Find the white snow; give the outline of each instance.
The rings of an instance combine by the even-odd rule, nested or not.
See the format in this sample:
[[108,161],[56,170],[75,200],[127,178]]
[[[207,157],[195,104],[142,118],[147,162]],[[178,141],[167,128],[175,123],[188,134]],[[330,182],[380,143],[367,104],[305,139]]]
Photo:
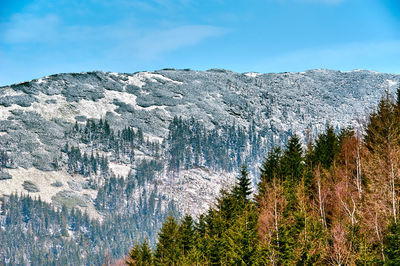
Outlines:
[[159,137],[149,134],[145,133],[144,135],[146,139],[147,138],[150,142],[155,142],[162,143],[163,139],[164,138]]
[[2,93],[5,93],[1,95],[4,97],[9,96],[15,96],[24,95],[24,92],[18,91],[16,91],[9,87],[5,87],[7,88],[3,88]]
[[233,185],[236,179],[235,174],[221,171],[219,172],[213,171],[203,168],[195,168],[181,171],[179,175],[177,173],[173,176],[164,176],[162,179],[162,183],[158,185],[158,190],[167,196],[168,198],[173,199],[180,211],[192,214],[192,215],[197,216],[204,212],[215,202],[216,198],[220,193],[221,189],[228,189]]
[[256,77],[262,74],[255,72],[248,72],[244,74],[246,76],[255,78]]
[[47,81],[43,78],[41,78],[36,81],[39,85],[40,84],[45,83]]
[[9,110],[11,109],[4,107],[2,108],[0,108],[0,120],[7,120],[7,119],[11,114]]
[[399,83],[397,81],[389,80],[390,79],[387,80],[389,88],[390,87],[395,86]]
[[145,81],[144,83],[140,78],[141,77],[135,76],[128,76],[128,84],[136,86],[140,88],[144,85],[145,85]]
[[177,84],[182,84],[182,82],[170,79],[160,74],[148,72],[141,72],[130,75],[120,74],[112,72],[109,74],[119,78],[123,77],[129,79],[124,83],[131,85],[138,86],[136,87],[142,88],[146,83],[146,81],[154,82],[158,82],[158,80],[162,80],[166,82],[169,82]]
[[146,79],[152,82],[157,82],[157,79],[163,80],[167,82],[171,82],[177,84],[182,84],[182,82],[173,80],[164,76],[160,74],[149,72],[139,72],[141,73],[137,73],[137,75],[143,77],[141,78]]
[[136,103],[136,95],[125,92],[114,91],[110,90],[106,90],[105,93],[105,100],[111,103],[112,103],[114,99],[116,99],[127,104],[129,104],[133,106],[134,108],[137,104]]
[[119,164],[112,162],[110,162],[109,165],[109,167],[116,176],[127,177],[131,169],[132,168],[128,165],[124,164]]
[[158,109],[165,110],[166,107],[169,107],[165,105],[154,105],[146,107],[136,106],[136,109],[141,110],[145,110],[149,111]]
[[[0,195],[9,195],[13,193],[21,194],[28,194],[34,197],[40,197],[44,201],[48,203],[52,203],[52,197],[56,195],[59,192],[65,190],[70,190],[67,181],[81,183],[87,182],[84,176],[78,175],[71,175],[64,171],[41,171],[35,168],[26,169],[22,168],[18,168],[16,169],[9,169],[8,172],[12,175],[12,179],[0,180]],[[97,213],[93,204],[88,202],[88,207],[79,207],[86,211],[87,209],[89,215],[93,218],[99,219],[103,218]],[[40,190],[40,192],[27,192],[22,185],[25,181],[32,181]],[[92,189],[82,189],[79,191],[74,191],[80,195],[88,195],[93,199],[97,196],[97,191]],[[64,186],[60,187],[51,186],[51,184],[57,181],[62,182]]]

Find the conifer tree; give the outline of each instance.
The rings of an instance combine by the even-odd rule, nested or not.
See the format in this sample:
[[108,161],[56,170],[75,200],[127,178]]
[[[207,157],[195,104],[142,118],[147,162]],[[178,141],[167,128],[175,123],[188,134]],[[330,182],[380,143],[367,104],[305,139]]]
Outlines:
[[179,259],[182,254],[181,250],[181,242],[178,224],[173,216],[168,217],[160,231],[155,253],[155,263],[162,265],[176,265]]
[[385,237],[385,252],[387,259],[386,264],[389,265],[400,265],[400,227],[399,223],[395,223],[394,221],[388,226],[388,231]]
[[266,186],[271,183],[273,179],[277,177],[279,174],[279,165],[281,157],[281,151],[280,147],[275,147],[269,152],[267,157],[264,161],[261,168],[260,169],[261,176],[260,177],[260,181],[258,185],[258,191],[256,197],[257,202],[261,201],[260,200],[264,195],[266,190]]
[[64,205],[63,205],[61,213],[60,212],[61,218],[61,235],[66,237],[70,236],[69,235],[67,228],[67,219],[68,211],[66,206]]
[[333,163],[334,158],[339,151],[339,140],[336,134],[335,134],[333,126],[327,123],[326,129],[324,133],[319,135],[316,141],[313,155],[314,159],[314,164],[320,163],[325,169],[329,169]]
[[224,265],[253,265],[257,259],[256,254],[257,249],[256,245],[257,237],[257,213],[254,204],[248,204],[235,218],[230,226],[224,232],[221,238],[223,249],[222,253],[223,257],[221,259]]
[[303,152],[299,137],[294,133],[290,138],[288,142],[287,147],[282,157],[281,162],[281,171],[284,180],[289,180],[291,184],[295,184],[299,182],[301,178],[302,174],[303,164]]
[[249,177],[248,178],[248,173],[246,168],[247,167],[243,165],[241,169],[241,175],[237,178],[237,183],[233,190],[233,194],[239,202],[243,203],[247,203],[248,201],[248,196],[251,195],[252,191],[251,186],[251,181]]
[[146,240],[140,245],[136,244],[131,250],[126,261],[126,264],[130,266],[136,265],[139,266],[144,266],[151,265],[152,261],[152,253],[147,240]]
[[184,256],[188,255],[189,251],[193,248],[195,239],[194,233],[193,218],[189,215],[185,215],[179,227],[181,238],[183,253]]
[[378,105],[378,109],[370,115],[368,124],[365,132],[364,141],[368,149],[372,151],[384,152],[387,148],[392,146],[397,143],[400,131],[400,125],[398,119],[399,119],[394,111],[394,104],[387,94],[387,97],[382,98]]

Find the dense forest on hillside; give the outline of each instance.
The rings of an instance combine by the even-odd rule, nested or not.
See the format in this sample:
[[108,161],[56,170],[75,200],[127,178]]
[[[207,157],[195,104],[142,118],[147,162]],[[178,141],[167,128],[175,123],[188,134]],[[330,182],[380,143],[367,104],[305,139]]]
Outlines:
[[400,226],[399,215],[400,177],[400,98],[398,92],[397,103],[388,95],[381,100],[376,111],[372,113],[363,133],[348,128],[337,132],[328,124],[325,131],[314,140],[310,140],[304,150],[297,135],[293,134],[284,149],[274,148],[268,153],[261,167],[261,179],[253,199],[251,195],[251,187],[246,168],[243,167],[234,187],[221,193],[216,203],[203,215],[194,218],[188,215],[179,220],[169,217],[164,223],[158,237],[157,245],[153,251],[146,241],[135,245],[126,260],[128,265],[306,265],[314,264],[349,265],[400,265]]
[[[34,265],[101,265],[107,261],[122,257],[130,252],[127,262],[134,265],[200,265],[333,264],[398,265],[400,254],[399,200],[400,192],[400,103],[387,96],[381,100],[376,112],[372,113],[364,131],[359,132],[350,128],[338,131],[328,124],[324,132],[312,139],[311,134],[305,147],[295,133],[287,132],[279,136],[279,143],[265,137],[251,122],[247,129],[236,125],[217,125],[211,130],[193,119],[174,118],[169,125],[169,136],[161,143],[149,140],[140,128],[113,128],[105,119],[93,120],[77,123],[64,133],[66,142],[52,162],[53,169],[85,177],[83,188],[95,189],[94,208],[102,220],[95,219],[83,210],[90,200],[73,193],[75,184],[54,183],[50,186],[63,187],[50,204],[33,195],[38,189],[33,182],[24,182],[24,188],[30,195],[14,194],[0,199],[0,243],[8,243],[0,246],[0,264],[9,265],[29,264]],[[166,198],[159,189],[157,180],[163,172],[174,173],[197,167],[202,167],[221,171],[240,172],[236,185],[230,189],[223,190],[213,206],[200,217],[185,216],[177,210],[174,200]],[[125,178],[114,174],[109,165],[113,163],[128,164],[132,168]],[[8,169],[13,163],[7,152],[0,150],[1,168]],[[249,172],[260,172],[260,181],[255,192],[251,190]],[[259,171],[254,171],[263,154],[266,156]],[[287,143],[284,148],[276,144]]]
[[[212,131],[193,119],[184,119],[176,117],[170,122],[168,138],[162,143],[149,140],[140,128],[136,129],[126,127],[118,130],[112,127],[106,119],[88,120],[84,123],[75,123],[64,134],[65,144],[52,161],[52,167],[58,171],[62,170],[73,176],[80,175],[84,177],[84,184],[59,181],[48,185],[62,189],[52,199],[52,204],[47,203],[34,194],[39,191],[34,180],[24,182],[23,187],[28,194],[14,194],[0,198],[0,241],[7,245],[0,245],[0,265],[28,264],[34,265],[49,264],[64,265],[68,262],[73,265],[101,265],[107,257],[114,258],[121,257],[128,252],[133,242],[147,240],[153,246],[164,219],[172,214],[177,218],[181,216],[174,199],[166,198],[158,188],[158,180],[164,171],[174,173],[195,167],[205,167],[216,170],[237,171],[243,163],[256,162],[263,152],[258,148],[261,139],[255,130],[254,125],[248,129],[233,125],[216,126]],[[102,220],[94,219],[84,210],[92,200],[89,195],[83,197],[75,192],[86,188],[96,190],[93,206]],[[121,177],[112,172],[110,163],[131,165],[127,176]],[[10,159],[5,151],[0,151],[0,169],[11,164]]]

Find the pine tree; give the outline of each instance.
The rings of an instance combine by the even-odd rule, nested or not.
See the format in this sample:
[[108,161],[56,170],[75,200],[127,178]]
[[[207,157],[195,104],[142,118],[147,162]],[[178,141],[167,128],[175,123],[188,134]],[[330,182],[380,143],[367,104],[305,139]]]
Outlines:
[[239,215],[238,213],[232,223],[224,232],[221,238],[223,248],[222,255],[223,253],[222,261],[224,265],[253,265],[256,259],[257,228],[257,213],[254,204],[248,204]]
[[399,223],[395,223],[393,220],[392,223],[389,225],[388,230],[385,237],[385,253],[387,260],[386,258],[385,264],[388,265],[400,265],[400,227]]
[[241,174],[237,179],[237,183],[233,190],[233,194],[239,202],[243,204],[248,202],[248,196],[251,195],[252,191],[251,186],[251,181],[249,177],[248,178],[248,173],[246,168],[247,167],[243,165],[241,169]]
[[261,176],[260,177],[260,181],[258,185],[258,191],[256,197],[257,202],[259,202],[264,195],[266,190],[266,186],[271,183],[274,178],[276,178],[279,174],[279,165],[281,157],[281,152],[282,154],[280,147],[275,147],[269,152],[267,157],[264,161],[261,168],[260,169]]
[[300,140],[296,134],[293,134],[290,138],[288,142],[287,147],[281,159],[281,173],[283,177],[283,180],[288,180],[292,184],[298,183],[301,179],[303,167],[303,152]]
[[147,240],[146,240],[140,245],[136,244],[131,250],[126,261],[126,264],[131,266],[135,265],[140,266],[144,266],[151,265],[152,263],[152,253],[149,245]]
[[155,263],[162,265],[177,265],[178,261],[182,254],[181,241],[180,236],[179,229],[178,225],[173,216],[168,217],[160,231],[155,253]]
[[400,130],[400,124],[396,115],[393,102],[388,95],[380,100],[378,107],[378,110],[370,115],[368,124],[365,133],[364,137],[364,141],[368,149],[372,151],[383,152],[393,145],[398,143],[398,141]]
[[189,215],[185,215],[179,227],[181,238],[183,253],[184,256],[187,256],[190,250],[193,248],[195,239],[194,233],[193,218]]
[[333,163],[334,159],[336,155],[339,151],[339,140],[337,136],[334,131],[333,127],[329,124],[327,124],[326,129],[324,133],[319,135],[316,141],[313,155],[314,159],[313,161],[315,165],[316,164],[320,163],[325,169],[329,169]]
[[61,235],[65,237],[68,237],[69,235],[67,228],[68,210],[66,206],[64,205],[63,205],[61,213],[60,212],[61,218]]

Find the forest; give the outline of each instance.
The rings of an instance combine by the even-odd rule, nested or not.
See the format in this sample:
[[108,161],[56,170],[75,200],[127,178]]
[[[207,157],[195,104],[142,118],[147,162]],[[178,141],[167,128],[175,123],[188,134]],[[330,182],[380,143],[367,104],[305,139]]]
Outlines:
[[[128,253],[132,243],[146,239],[152,246],[156,242],[158,233],[164,220],[172,214],[176,217],[182,216],[175,205],[174,199],[167,198],[158,187],[157,179],[165,172],[177,172],[193,167],[206,167],[217,169],[236,171],[244,161],[255,161],[261,152],[250,147],[260,139],[254,129],[247,130],[234,125],[228,126],[218,126],[212,130],[206,129],[202,124],[190,119],[174,118],[170,124],[170,134],[163,143],[153,142],[146,138],[140,128],[135,129],[128,127],[117,130],[111,126],[106,119],[88,120],[84,123],[75,123],[64,133],[65,143],[52,162],[53,169],[66,171],[69,175],[81,175],[86,179],[82,187],[96,190],[96,195],[92,202],[102,221],[92,218],[85,210],[89,201],[72,193],[76,188],[67,182],[59,181],[48,185],[63,189],[53,197],[51,205],[33,193],[40,191],[33,181],[24,181],[24,188],[29,194],[14,194],[0,198],[0,242],[5,244],[0,246],[0,265],[45,265],[102,265],[108,259],[112,260],[123,256]],[[126,177],[115,175],[110,168],[110,163],[124,163],[130,165],[130,170]],[[13,164],[6,152],[0,150],[0,174],[2,168]]]
[[[308,136],[306,144],[294,133],[288,132],[279,137],[285,140],[285,146],[266,144],[251,122],[248,129],[234,125],[222,125],[209,129],[193,119],[174,118],[170,123],[168,136],[162,143],[152,142],[145,137],[141,129],[124,128],[120,130],[113,129],[106,120],[88,120],[85,124],[77,123],[65,132],[66,143],[52,163],[55,170],[63,169],[72,175],[79,174],[86,178],[85,186],[98,191],[93,203],[96,210],[104,218],[101,222],[92,218],[78,207],[85,207],[86,201],[74,197],[66,191],[56,195],[52,205],[30,195],[15,194],[0,198],[0,244],[0,261],[0,265],[67,265],[100,265],[121,258],[129,265],[301,265],[321,264],[342,265],[400,265],[400,227],[399,222],[400,176],[400,99],[386,95],[371,115],[362,130],[349,128],[337,130],[327,123],[325,130],[314,138]],[[205,167],[217,170],[239,172],[236,184],[229,189],[223,190],[209,210],[197,218],[178,211],[174,201],[165,198],[155,181],[164,171],[177,172],[193,167]],[[125,178],[112,174],[109,165],[114,162],[131,164],[131,170]],[[13,164],[5,152],[0,152],[2,166]],[[249,177],[259,171],[259,183],[254,188]],[[27,181],[23,188],[34,193],[36,187]],[[266,155],[258,171],[253,171],[263,154]],[[52,186],[63,186],[55,182]]]
[[400,105],[399,88],[396,101],[389,94],[382,98],[376,110],[370,114],[369,119],[362,131],[349,128],[337,132],[328,124],[323,132],[304,146],[295,133],[290,137],[284,150],[279,147],[271,149],[263,161],[260,178],[256,191],[252,191],[251,183],[246,167],[242,166],[235,185],[230,189],[222,191],[215,204],[205,213],[198,218],[187,215],[178,220],[172,216],[166,219],[159,233],[156,246],[152,249],[147,241],[135,244],[126,259],[127,265],[322,265],[400,265],[400,223],[399,219],[400,173]]

